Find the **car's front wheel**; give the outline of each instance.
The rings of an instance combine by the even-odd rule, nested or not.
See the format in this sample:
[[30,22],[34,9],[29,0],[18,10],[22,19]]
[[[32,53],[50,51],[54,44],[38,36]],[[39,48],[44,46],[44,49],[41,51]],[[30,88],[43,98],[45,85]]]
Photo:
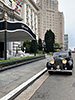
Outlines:
[[48,70],[49,75],[52,75],[54,73],[49,71]]

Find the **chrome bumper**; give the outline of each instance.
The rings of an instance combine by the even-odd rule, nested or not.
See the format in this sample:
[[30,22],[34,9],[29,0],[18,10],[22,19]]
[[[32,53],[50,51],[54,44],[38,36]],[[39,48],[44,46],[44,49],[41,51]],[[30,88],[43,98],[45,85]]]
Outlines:
[[47,70],[50,72],[68,72],[72,73],[72,70]]

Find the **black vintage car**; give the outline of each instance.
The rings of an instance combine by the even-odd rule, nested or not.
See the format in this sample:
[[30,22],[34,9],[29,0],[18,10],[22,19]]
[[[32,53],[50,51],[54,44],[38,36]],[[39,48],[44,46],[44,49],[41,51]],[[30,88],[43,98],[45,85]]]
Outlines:
[[54,72],[69,72],[67,73],[72,74],[73,64],[73,60],[71,56],[71,54],[70,56],[68,51],[62,51],[60,52],[56,52],[52,55],[54,56],[50,59],[51,60],[47,62],[46,66],[49,73],[50,74],[52,74]]

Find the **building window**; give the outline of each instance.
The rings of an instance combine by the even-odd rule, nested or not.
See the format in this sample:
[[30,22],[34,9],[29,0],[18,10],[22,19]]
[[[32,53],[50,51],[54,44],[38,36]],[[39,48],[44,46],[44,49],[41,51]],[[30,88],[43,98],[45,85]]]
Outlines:
[[13,1],[9,0],[10,1],[10,5],[12,8],[12,2]]

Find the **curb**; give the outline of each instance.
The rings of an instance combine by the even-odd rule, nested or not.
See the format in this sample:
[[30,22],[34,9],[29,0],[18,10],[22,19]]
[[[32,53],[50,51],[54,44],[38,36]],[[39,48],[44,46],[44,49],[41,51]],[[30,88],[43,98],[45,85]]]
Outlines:
[[47,68],[44,69],[35,75],[31,78],[25,82],[23,83],[15,89],[10,92],[6,95],[0,99],[1,100],[13,100],[14,99],[21,93],[29,86],[37,79],[47,71]]
[[28,64],[33,62],[38,61],[46,58],[44,57],[39,57],[41,58],[32,59],[24,62],[11,65],[3,67],[0,67],[0,72],[13,68],[18,67],[22,65]]

